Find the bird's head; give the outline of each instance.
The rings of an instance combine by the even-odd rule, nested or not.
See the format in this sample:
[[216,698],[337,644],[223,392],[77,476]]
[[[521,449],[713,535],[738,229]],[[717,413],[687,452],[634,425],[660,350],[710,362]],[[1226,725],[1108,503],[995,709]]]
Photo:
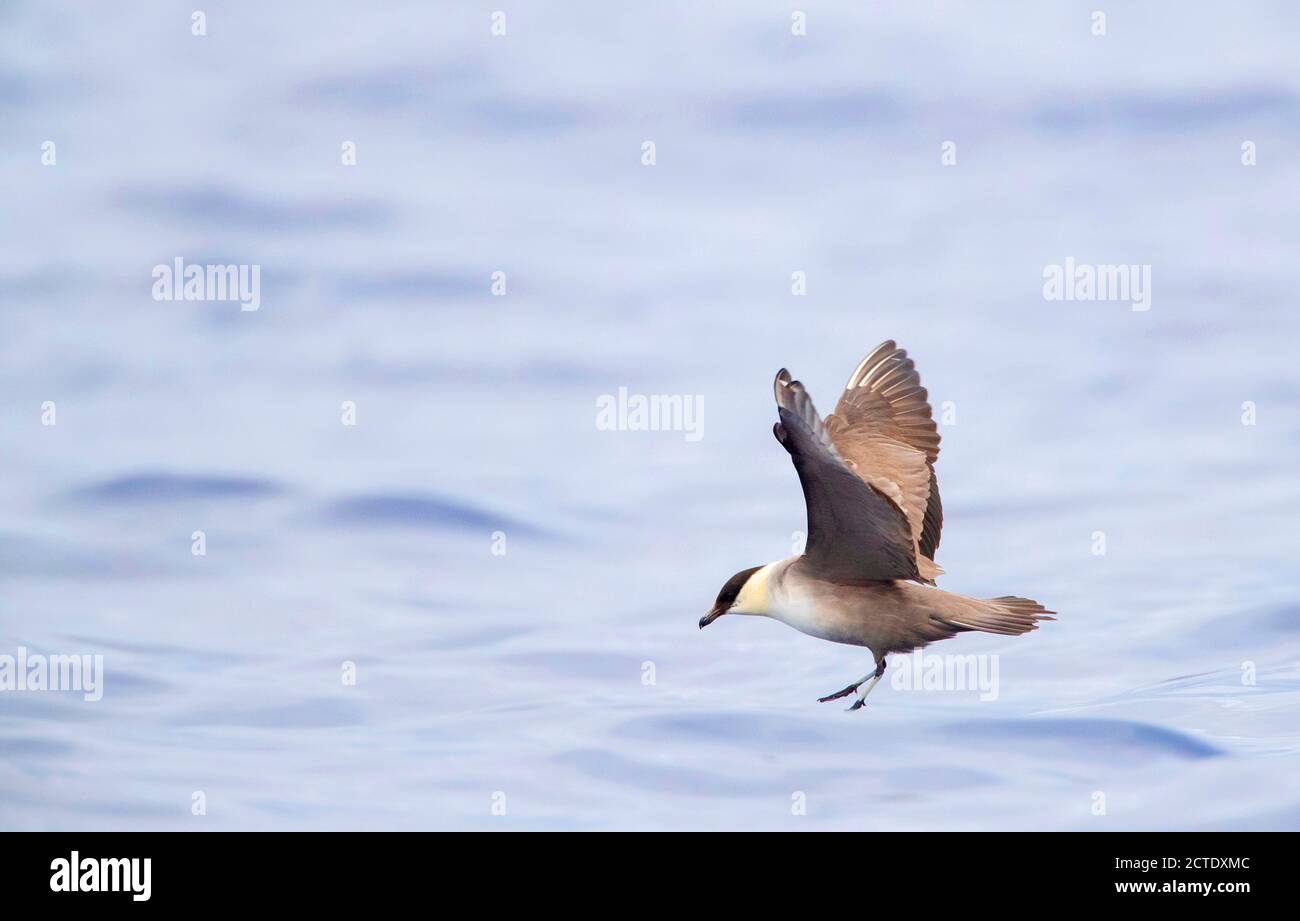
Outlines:
[[737,572],[722,587],[712,608],[699,622],[699,627],[702,629],[724,614],[730,613],[760,615],[767,614],[767,566],[757,566]]

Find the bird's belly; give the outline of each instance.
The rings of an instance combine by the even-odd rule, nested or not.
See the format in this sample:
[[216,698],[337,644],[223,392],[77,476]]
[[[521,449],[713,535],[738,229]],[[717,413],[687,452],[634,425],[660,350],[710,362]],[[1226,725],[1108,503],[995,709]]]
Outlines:
[[833,606],[817,604],[814,598],[792,594],[788,594],[776,600],[771,613],[774,618],[808,635],[834,642],[853,645],[866,645],[866,638],[863,634],[863,623],[860,617],[849,616],[847,612],[836,611]]

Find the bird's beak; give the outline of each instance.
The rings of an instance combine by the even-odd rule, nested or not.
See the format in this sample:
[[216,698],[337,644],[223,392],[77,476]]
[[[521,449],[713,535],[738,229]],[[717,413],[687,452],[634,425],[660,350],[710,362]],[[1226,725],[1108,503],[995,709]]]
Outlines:
[[715,605],[707,614],[700,619],[698,628],[702,629],[710,624],[719,617],[726,612],[727,609],[719,605]]

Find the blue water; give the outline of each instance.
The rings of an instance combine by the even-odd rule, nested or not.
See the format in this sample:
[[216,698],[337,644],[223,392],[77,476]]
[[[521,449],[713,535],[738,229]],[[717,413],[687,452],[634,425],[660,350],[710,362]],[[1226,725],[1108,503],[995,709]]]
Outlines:
[[[0,692],[0,829],[467,828],[1073,829],[1300,828],[1300,534],[1298,318],[1300,75],[1294,6],[1155,3],[1111,11],[1106,37],[1092,37],[1087,5],[810,4],[807,37],[792,37],[788,4],[656,4],[641,10],[571,2],[514,5],[504,38],[489,35],[490,4],[211,5],[206,36],[190,35],[191,5],[0,5],[0,459],[0,650],[103,654],[104,699],[54,692]],[[1061,618],[1025,638],[962,635],[932,651],[1000,656],[1000,695],[877,688],[861,713],[814,701],[867,671],[865,651],[818,642],[771,620],[730,617],[701,633],[695,623],[733,571],[788,555],[804,509],[790,461],[772,437],[771,375],[788,365],[827,413],[856,360],[887,336],[910,349],[936,404],[953,404],[938,468],[946,513],[942,587],[973,595],[1021,594],[1047,602]],[[152,267],[174,260],[261,265],[261,307],[152,300]],[[1043,300],[1042,270],[1065,260],[1152,265],[1152,306]],[[703,434],[597,430],[595,400],[618,389],[704,397]],[[790,296],[791,272],[807,272],[807,297]],[[957,165],[939,165],[943,141],[957,142]],[[656,142],[657,165],[641,166],[643,141]],[[356,403],[357,425],[340,424],[342,402]],[[339,164],[347,140],[357,143],[357,166]]]

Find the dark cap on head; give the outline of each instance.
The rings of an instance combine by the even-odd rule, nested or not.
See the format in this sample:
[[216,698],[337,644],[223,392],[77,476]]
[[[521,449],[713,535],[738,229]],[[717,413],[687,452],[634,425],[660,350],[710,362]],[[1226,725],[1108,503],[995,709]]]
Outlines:
[[710,624],[729,609],[750,577],[762,567],[756,566],[741,571],[732,576],[724,585],[720,591],[713,607],[698,623],[701,629]]

